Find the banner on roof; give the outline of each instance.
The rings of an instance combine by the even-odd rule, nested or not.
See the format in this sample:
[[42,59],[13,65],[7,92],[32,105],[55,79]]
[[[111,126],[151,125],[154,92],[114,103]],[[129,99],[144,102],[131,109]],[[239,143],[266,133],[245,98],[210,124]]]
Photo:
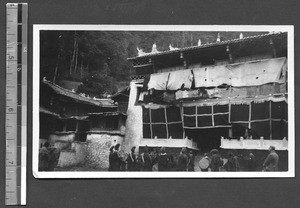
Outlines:
[[286,59],[284,56],[283,58],[269,59],[249,62],[237,64],[214,66],[204,67],[193,70],[196,88],[201,87],[215,87],[224,84],[236,87],[249,86],[256,86],[265,84],[270,83],[286,83],[286,74],[287,68]]

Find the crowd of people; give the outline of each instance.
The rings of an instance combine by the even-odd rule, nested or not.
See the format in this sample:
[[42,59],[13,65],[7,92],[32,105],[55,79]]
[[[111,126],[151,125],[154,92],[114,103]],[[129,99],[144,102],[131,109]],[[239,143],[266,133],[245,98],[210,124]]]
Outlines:
[[[130,153],[124,154],[120,152],[120,144],[110,147],[109,160],[109,166],[108,171],[191,171],[189,172],[198,171],[206,172],[211,171],[211,172],[226,171],[230,172],[241,171],[278,171],[278,167],[279,157],[275,150],[275,146],[270,146],[268,155],[261,166],[258,161],[251,151],[247,156],[236,155],[231,150],[226,157],[222,157],[217,149],[214,149],[207,153],[201,156],[197,155],[197,160],[195,163],[195,156],[193,151],[186,148],[182,148],[179,154],[167,153],[165,147],[158,149],[145,147],[138,155],[136,152],[136,147],[132,147]],[[54,171],[57,166],[60,154],[60,150],[52,145],[47,141],[46,141],[39,150],[39,171]],[[240,161],[244,160],[243,168],[241,168]]]
[[188,152],[186,148],[182,148],[177,161],[175,159],[176,156],[172,154],[168,154],[163,146],[160,150],[152,149],[145,147],[143,153],[139,154],[136,154],[136,147],[132,147],[130,153],[125,155],[121,155],[119,151],[120,143],[110,148],[109,159],[109,171],[194,171],[194,155],[192,151]]
[[269,153],[263,164],[263,169],[257,169],[260,167],[253,153],[251,152],[242,159],[246,162],[246,167],[241,168],[240,163],[241,158],[232,152],[229,152],[227,157],[222,158],[218,150],[214,149],[209,152],[204,154],[199,161],[195,164],[195,157],[193,151],[188,151],[187,148],[182,148],[179,155],[173,154],[167,154],[165,147],[161,147],[160,150],[145,147],[141,154],[136,154],[136,147],[132,147],[130,153],[123,155],[119,152],[120,144],[111,147],[109,155],[109,171],[195,171],[196,164],[200,167],[200,171],[205,172],[209,171],[213,172],[224,171],[232,172],[239,171],[278,171],[278,166],[279,156],[275,151],[275,147],[270,146]]

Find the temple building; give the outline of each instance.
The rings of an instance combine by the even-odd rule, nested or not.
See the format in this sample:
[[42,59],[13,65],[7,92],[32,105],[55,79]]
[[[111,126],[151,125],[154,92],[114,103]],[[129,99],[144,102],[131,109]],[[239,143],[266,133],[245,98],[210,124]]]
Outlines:
[[207,152],[213,149],[228,150],[232,149],[251,150],[267,150],[270,145],[275,146],[277,150],[287,152],[288,147],[287,88],[287,33],[269,33],[256,36],[243,37],[239,39],[229,40],[167,51],[145,54],[128,59],[133,65],[135,71],[130,84],[130,91],[127,114],[126,133],[123,145],[128,153],[132,146],[136,146],[141,149],[145,147],[164,147],[178,151],[183,147],[202,152]]
[[86,165],[97,168],[108,168],[108,153],[110,147],[118,143],[122,143],[125,135],[125,128],[126,114],[118,111],[118,107],[112,99],[107,99],[91,98],[86,95],[77,93],[73,90],[68,90],[60,86],[46,80],[42,80],[40,84],[41,91],[40,100],[40,148],[45,141],[49,141],[52,145],[61,150],[58,167],[63,168],[81,165]]

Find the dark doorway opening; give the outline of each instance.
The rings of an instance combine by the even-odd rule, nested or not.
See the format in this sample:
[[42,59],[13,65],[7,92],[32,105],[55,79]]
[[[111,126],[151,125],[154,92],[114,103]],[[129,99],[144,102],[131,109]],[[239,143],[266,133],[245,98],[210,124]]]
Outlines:
[[221,136],[225,137],[223,138],[228,138],[228,128],[208,128],[206,129],[185,129],[185,133],[188,138],[193,138],[194,141],[197,142],[198,147],[201,153],[210,152],[210,150],[215,149],[220,149],[221,143]]

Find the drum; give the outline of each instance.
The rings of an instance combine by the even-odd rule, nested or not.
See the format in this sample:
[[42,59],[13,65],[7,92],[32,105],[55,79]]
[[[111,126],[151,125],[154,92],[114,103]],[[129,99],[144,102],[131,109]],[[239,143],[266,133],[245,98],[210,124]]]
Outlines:
[[210,164],[210,160],[207,158],[203,157],[199,162],[199,167],[203,170],[207,169],[208,168]]

